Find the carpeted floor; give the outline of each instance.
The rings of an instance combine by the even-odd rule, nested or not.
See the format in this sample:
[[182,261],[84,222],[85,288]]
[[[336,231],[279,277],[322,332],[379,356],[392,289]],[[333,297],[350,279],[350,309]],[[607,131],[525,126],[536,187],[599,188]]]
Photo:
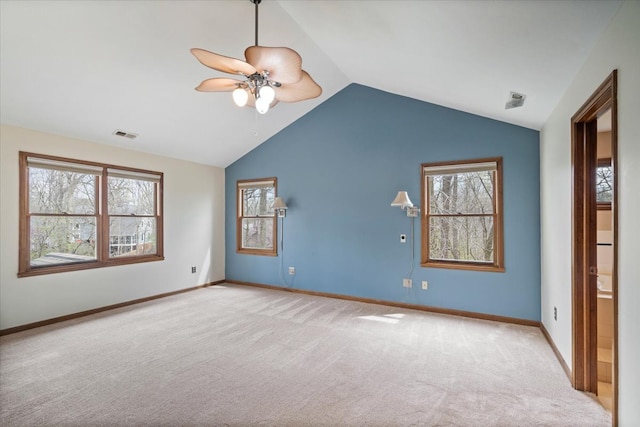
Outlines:
[[253,425],[300,426],[611,426],[611,416],[590,396],[574,390],[538,328],[483,321],[234,285],[219,285],[0,338],[0,426],[248,426]]

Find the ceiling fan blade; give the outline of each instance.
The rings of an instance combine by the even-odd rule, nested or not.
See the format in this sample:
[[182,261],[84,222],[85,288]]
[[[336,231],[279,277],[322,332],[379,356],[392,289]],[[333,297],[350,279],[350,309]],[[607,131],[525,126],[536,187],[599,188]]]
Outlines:
[[282,47],[272,47],[252,46],[245,49],[245,57],[248,63],[254,67],[260,72],[267,70],[269,73],[269,79],[285,84],[298,83],[302,78],[302,59],[299,54],[290,48]]
[[202,64],[208,67],[225,73],[249,75],[254,74],[256,71],[255,67],[245,62],[238,59],[217,54],[198,48],[193,48],[189,50]]
[[307,72],[302,71],[302,78],[299,82],[292,84],[284,84],[280,87],[274,87],[275,93],[275,98],[283,102],[296,102],[317,97],[321,95],[322,89],[311,77]]
[[195,90],[202,92],[229,92],[234,90],[238,87],[242,87],[247,85],[243,81],[235,79],[227,78],[211,78],[203,81]]

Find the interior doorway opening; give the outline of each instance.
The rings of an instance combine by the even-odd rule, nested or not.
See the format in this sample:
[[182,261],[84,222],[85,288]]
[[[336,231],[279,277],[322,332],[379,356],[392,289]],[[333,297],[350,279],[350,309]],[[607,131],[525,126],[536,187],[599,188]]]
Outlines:
[[617,72],[615,69],[572,118],[573,209],[572,232],[572,326],[573,338],[572,383],[576,389],[595,393],[605,407],[612,412],[613,426],[617,424],[617,188]]
[[602,404],[608,411],[612,411],[613,391],[612,383],[613,375],[613,277],[615,273],[613,266],[613,254],[614,248],[612,211],[614,170],[611,165],[612,154],[611,133],[611,107],[597,118],[596,182],[595,186],[597,210],[596,217],[597,253],[597,314],[597,396]]

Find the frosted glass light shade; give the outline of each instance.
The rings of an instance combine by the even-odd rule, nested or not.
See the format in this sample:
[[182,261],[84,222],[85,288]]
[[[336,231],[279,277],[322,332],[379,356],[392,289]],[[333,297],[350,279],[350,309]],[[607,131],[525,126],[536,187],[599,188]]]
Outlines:
[[269,104],[274,100],[275,96],[275,92],[273,88],[269,86],[262,86],[264,87],[260,88],[259,95],[260,93],[260,98],[264,98],[267,104]]
[[266,99],[262,98],[258,98],[255,103],[255,106],[258,113],[263,114],[267,113],[269,109],[269,104]]
[[406,191],[399,191],[397,195],[393,201],[392,200],[391,206],[398,206],[402,208],[400,209],[404,209],[407,207],[413,207],[413,204],[409,198],[409,197]]
[[246,90],[242,88],[237,88],[232,92],[233,99],[236,105],[240,107],[244,107],[247,103],[248,99],[248,94]]

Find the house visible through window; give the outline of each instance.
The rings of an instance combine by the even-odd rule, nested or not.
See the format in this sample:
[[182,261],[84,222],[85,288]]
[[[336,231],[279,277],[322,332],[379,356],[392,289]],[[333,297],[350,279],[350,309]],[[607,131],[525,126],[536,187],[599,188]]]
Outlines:
[[20,231],[19,276],[25,276],[162,259],[162,208],[161,204],[162,174],[153,172],[20,152],[20,220],[21,224]]
[[422,266],[495,271],[504,271],[502,223],[502,158],[423,164],[422,200],[425,207],[422,225]]
[[156,186],[159,181],[158,176],[153,174],[129,171],[125,169],[107,168],[108,180],[108,192],[109,230],[110,239],[109,254],[110,258],[151,254],[157,251],[155,237],[157,233],[156,208]]
[[237,182],[237,251],[240,253],[277,256],[277,251],[275,243],[277,232],[276,217],[274,213],[273,205],[276,195],[276,177],[254,180],[242,180]]

